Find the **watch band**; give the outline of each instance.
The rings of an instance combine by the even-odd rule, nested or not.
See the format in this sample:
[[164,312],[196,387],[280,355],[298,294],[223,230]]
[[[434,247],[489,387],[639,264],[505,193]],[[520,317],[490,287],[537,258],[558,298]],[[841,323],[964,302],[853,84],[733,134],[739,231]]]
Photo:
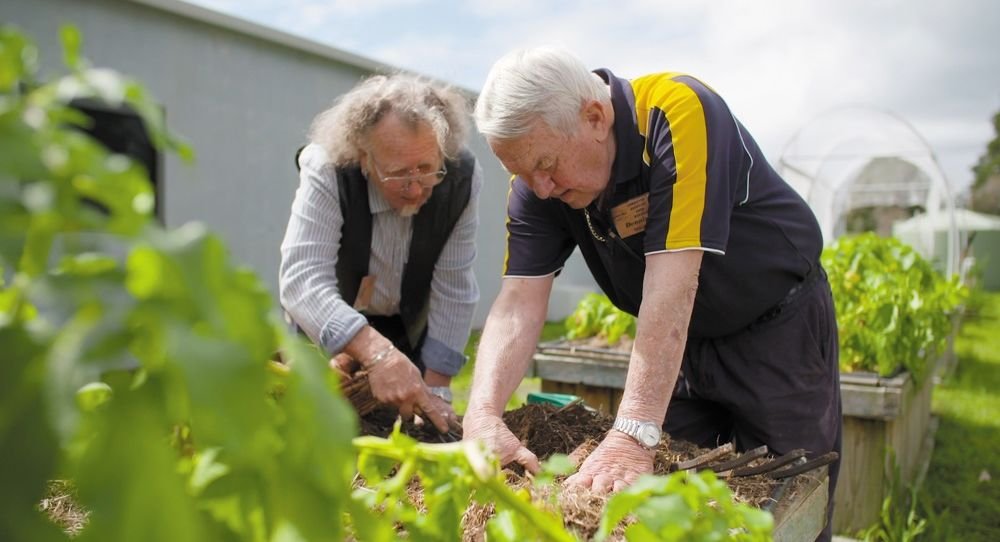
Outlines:
[[662,437],[662,430],[656,422],[641,421],[623,417],[616,417],[612,427],[614,429],[624,433],[632,438],[644,448],[648,450],[655,449],[659,444]]
[[616,417],[613,424],[612,428],[627,434],[633,438],[637,438],[640,422],[636,420],[622,417]]

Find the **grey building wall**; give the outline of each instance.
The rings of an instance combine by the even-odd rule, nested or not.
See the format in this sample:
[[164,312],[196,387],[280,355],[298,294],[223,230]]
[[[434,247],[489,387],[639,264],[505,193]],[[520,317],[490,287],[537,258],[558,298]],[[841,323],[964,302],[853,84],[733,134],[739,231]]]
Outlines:
[[[255,269],[276,297],[279,250],[297,181],[292,155],[303,142],[312,117],[369,73],[393,71],[397,68],[176,0],[2,0],[0,21],[20,27],[38,44],[43,75],[63,73],[58,28],[66,22],[79,27],[83,37],[83,55],[96,66],[109,67],[138,79],[165,108],[169,128],[192,144],[198,158],[192,166],[170,156],[164,162],[161,201],[167,227],[175,227],[193,220],[202,221],[224,238],[234,259]],[[479,135],[472,136],[471,148],[483,165],[486,181],[480,204],[481,222],[477,240],[479,250],[475,269],[482,293],[474,325],[480,326],[499,288],[504,244],[504,209],[508,177]],[[557,283],[548,314],[553,319],[565,317],[582,294],[596,287],[576,255]]]

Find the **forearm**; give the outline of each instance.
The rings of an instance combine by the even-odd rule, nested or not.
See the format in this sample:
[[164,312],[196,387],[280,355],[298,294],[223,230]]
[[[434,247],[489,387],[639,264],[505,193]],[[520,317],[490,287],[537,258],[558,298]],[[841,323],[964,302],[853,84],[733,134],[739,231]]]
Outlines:
[[545,320],[548,296],[552,277],[527,279],[505,278],[501,293],[492,307],[484,328],[477,354],[473,382],[467,414],[501,415],[508,400],[523,378],[530,363]]
[[452,377],[451,375],[446,375],[433,370],[434,369],[425,369],[424,380],[427,385],[436,387],[445,386],[450,386]]
[[387,338],[382,335],[374,328],[367,324],[351,339],[344,347],[343,351],[359,362],[363,366],[367,366],[374,358],[393,346],[393,343]]
[[687,331],[698,283],[697,270],[700,265],[701,252],[656,255],[679,260],[665,265],[647,264],[647,274],[644,280],[644,294],[637,323],[637,331],[629,366],[624,393],[617,413],[621,416],[641,420],[663,422],[679,372],[687,337]]

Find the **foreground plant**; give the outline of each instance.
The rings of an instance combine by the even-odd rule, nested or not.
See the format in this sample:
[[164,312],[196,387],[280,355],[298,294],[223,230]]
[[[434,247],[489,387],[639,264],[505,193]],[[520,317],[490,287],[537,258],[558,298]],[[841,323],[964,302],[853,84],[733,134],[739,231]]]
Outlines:
[[596,541],[605,540],[619,522],[628,515],[634,516],[637,521],[626,528],[625,535],[628,540],[699,541],[728,540],[746,542],[767,541],[771,539],[774,518],[768,513],[755,508],[734,503],[729,488],[711,470],[695,473],[684,470],[665,477],[643,476],[633,485],[612,497],[608,502]]
[[[436,541],[460,538],[463,530],[461,519],[472,502],[491,503],[496,512],[486,525],[490,540],[514,542],[529,539],[557,541],[571,541],[576,539],[566,531],[557,510],[533,500],[528,490],[516,491],[508,486],[496,460],[477,443],[467,441],[441,444],[420,443],[400,432],[398,425],[389,439],[366,436],[354,438],[354,445],[359,454],[358,469],[366,484],[354,491],[355,500],[363,504],[366,510],[378,510],[382,522],[352,522],[353,528],[362,540],[395,540],[399,538],[394,526],[399,525],[410,540]],[[415,504],[410,493],[412,481],[416,481],[420,502]]]
[[[0,30],[0,300],[0,479],[0,537],[12,540],[58,540],[67,537],[37,511],[49,480],[71,478],[89,515],[79,540],[98,540],[341,539],[355,458],[349,442],[357,421],[335,392],[335,381],[318,355],[286,335],[274,317],[268,293],[253,274],[230,264],[222,242],[197,223],[166,232],[153,221],[153,191],[143,166],[121,155],[112,155],[82,131],[91,120],[67,104],[81,97],[140,114],[152,140],[189,157],[191,151],[165,132],[158,108],[137,83],[108,70],[90,69],[78,54],[80,36],[70,27],[62,32],[69,75],[44,84],[35,81],[37,51],[27,39],[9,27]],[[268,394],[273,382],[265,364],[280,346],[295,360],[280,403]]]

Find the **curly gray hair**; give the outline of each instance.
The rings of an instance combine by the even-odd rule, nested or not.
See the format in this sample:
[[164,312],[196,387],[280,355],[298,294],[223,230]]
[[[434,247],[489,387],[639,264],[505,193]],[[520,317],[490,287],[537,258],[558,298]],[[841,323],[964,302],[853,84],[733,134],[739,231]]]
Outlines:
[[458,91],[450,87],[433,83],[427,79],[407,74],[369,76],[347,93],[339,97],[330,108],[315,117],[309,131],[309,139],[325,149],[331,162],[338,166],[357,164],[368,143],[368,132],[390,111],[414,126],[422,122],[427,123],[433,130],[442,153],[447,158],[455,158],[463,146],[469,125],[468,102]]

